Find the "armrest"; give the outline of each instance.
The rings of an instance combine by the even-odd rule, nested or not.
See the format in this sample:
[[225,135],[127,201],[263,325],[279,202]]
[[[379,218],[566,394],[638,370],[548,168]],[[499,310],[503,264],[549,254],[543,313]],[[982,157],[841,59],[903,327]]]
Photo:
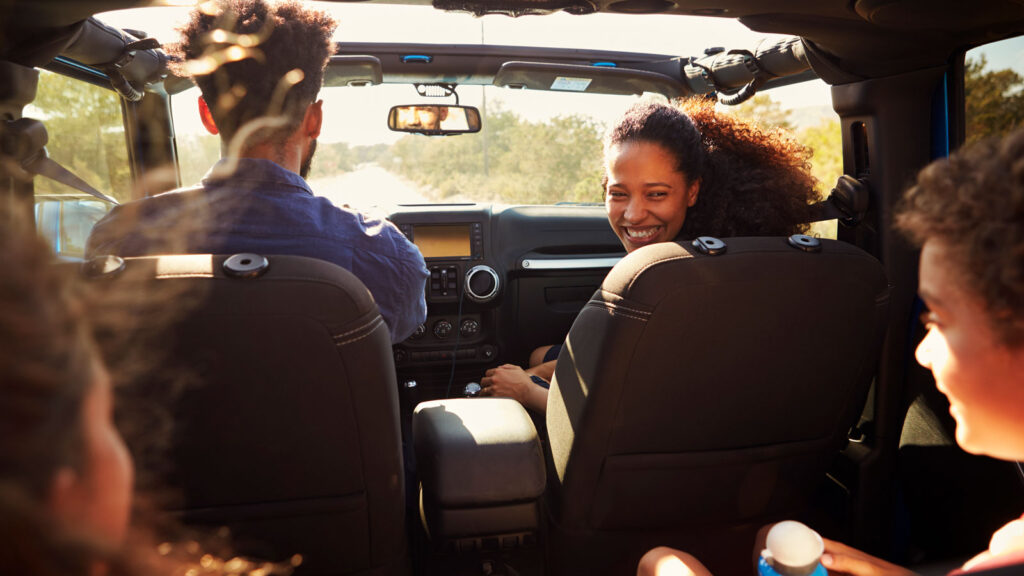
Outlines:
[[425,498],[429,497],[438,506],[445,508],[478,507],[513,503],[538,499],[544,492],[546,479],[543,456],[536,429],[524,408],[516,400],[495,398],[441,400],[421,403],[416,407],[413,417],[413,436],[419,477]]

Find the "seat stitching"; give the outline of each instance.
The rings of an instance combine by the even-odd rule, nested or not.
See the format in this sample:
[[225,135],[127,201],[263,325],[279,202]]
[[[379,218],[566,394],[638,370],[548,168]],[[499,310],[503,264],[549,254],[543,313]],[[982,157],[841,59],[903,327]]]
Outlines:
[[356,342],[365,338],[373,334],[373,329],[364,334],[354,338],[348,340],[342,341],[336,341],[336,346],[340,347]]
[[646,264],[638,270],[635,273],[630,280],[629,287],[632,288],[632,286],[637,280],[640,275],[648,269],[659,264],[671,261],[694,258],[691,254],[684,255],[686,256],[680,255],[670,256],[650,262]]
[[[649,311],[630,307],[620,304],[616,303],[612,303],[602,302],[603,305],[607,305],[612,306],[630,311],[638,314],[650,316],[651,312]],[[613,292],[602,289],[602,292],[605,292],[621,298],[621,296]]]
[[331,336],[336,341],[359,331],[366,329],[372,330],[379,323],[383,321],[381,316],[377,315],[367,323],[363,325],[343,333]]
[[650,315],[642,316],[623,312],[612,305],[607,305],[603,303],[592,302],[588,302],[587,306],[594,307],[599,307],[608,311],[613,315],[635,319],[646,323],[649,319]]
[[599,300],[591,300],[587,303],[594,306],[599,306],[606,307],[610,309],[622,309],[643,316],[648,317],[653,313],[650,311],[626,306],[618,303]]

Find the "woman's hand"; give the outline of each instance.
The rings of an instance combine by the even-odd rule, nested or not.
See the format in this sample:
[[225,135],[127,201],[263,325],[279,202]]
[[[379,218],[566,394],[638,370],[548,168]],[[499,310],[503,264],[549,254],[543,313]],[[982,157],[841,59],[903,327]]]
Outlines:
[[481,396],[505,397],[515,399],[525,407],[542,413],[546,410],[547,390],[536,384],[532,381],[529,374],[517,365],[506,364],[501,366],[487,370],[480,383],[482,387]]
[[830,575],[834,574],[856,576],[911,576],[915,573],[907,569],[878,558],[841,543],[823,538],[825,547],[821,562],[828,571]]
[[484,377],[481,381],[482,390],[480,395],[512,398],[523,404],[531,388],[539,387],[531,379],[528,373],[518,366],[510,364],[505,364],[498,367],[487,370]]

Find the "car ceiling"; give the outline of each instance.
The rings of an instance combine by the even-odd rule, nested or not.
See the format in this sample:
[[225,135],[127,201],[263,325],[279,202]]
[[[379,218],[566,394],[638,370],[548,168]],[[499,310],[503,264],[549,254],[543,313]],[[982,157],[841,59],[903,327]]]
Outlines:
[[[969,47],[1024,33],[1024,0],[804,0],[587,0],[433,0],[433,5],[443,5],[478,13],[515,13],[551,11],[561,9],[571,12],[657,13],[735,18],[754,31],[802,36],[815,49],[811,64],[825,80],[835,84],[865,78],[886,76],[921,68],[944,65],[952,54]],[[74,33],[76,24],[96,12],[155,4],[138,0],[52,0],[45,2],[22,0],[0,0],[0,21],[4,22],[0,43],[0,58],[32,66],[44,65]],[[380,3],[431,4],[431,0],[369,0]]]

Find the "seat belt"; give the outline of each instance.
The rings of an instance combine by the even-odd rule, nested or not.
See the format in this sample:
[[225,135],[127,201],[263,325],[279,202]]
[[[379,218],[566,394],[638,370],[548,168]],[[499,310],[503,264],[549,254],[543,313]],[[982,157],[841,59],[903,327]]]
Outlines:
[[811,216],[806,223],[837,219],[846,226],[854,226],[858,224],[867,211],[869,204],[869,190],[866,182],[847,175],[841,175],[827,199],[810,206]]
[[45,127],[40,121],[28,117],[12,121],[4,121],[0,127],[0,152],[13,159],[18,168],[30,176],[40,175],[53,180],[114,205],[120,205],[117,200],[99,191],[52,159],[48,157],[45,147],[48,137]]
[[23,166],[27,171],[35,175],[40,175],[93,196],[101,200],[116,205],[120,205],[117,200],[97,190],[80,178],[46,155],[45,148],[38,157]]

